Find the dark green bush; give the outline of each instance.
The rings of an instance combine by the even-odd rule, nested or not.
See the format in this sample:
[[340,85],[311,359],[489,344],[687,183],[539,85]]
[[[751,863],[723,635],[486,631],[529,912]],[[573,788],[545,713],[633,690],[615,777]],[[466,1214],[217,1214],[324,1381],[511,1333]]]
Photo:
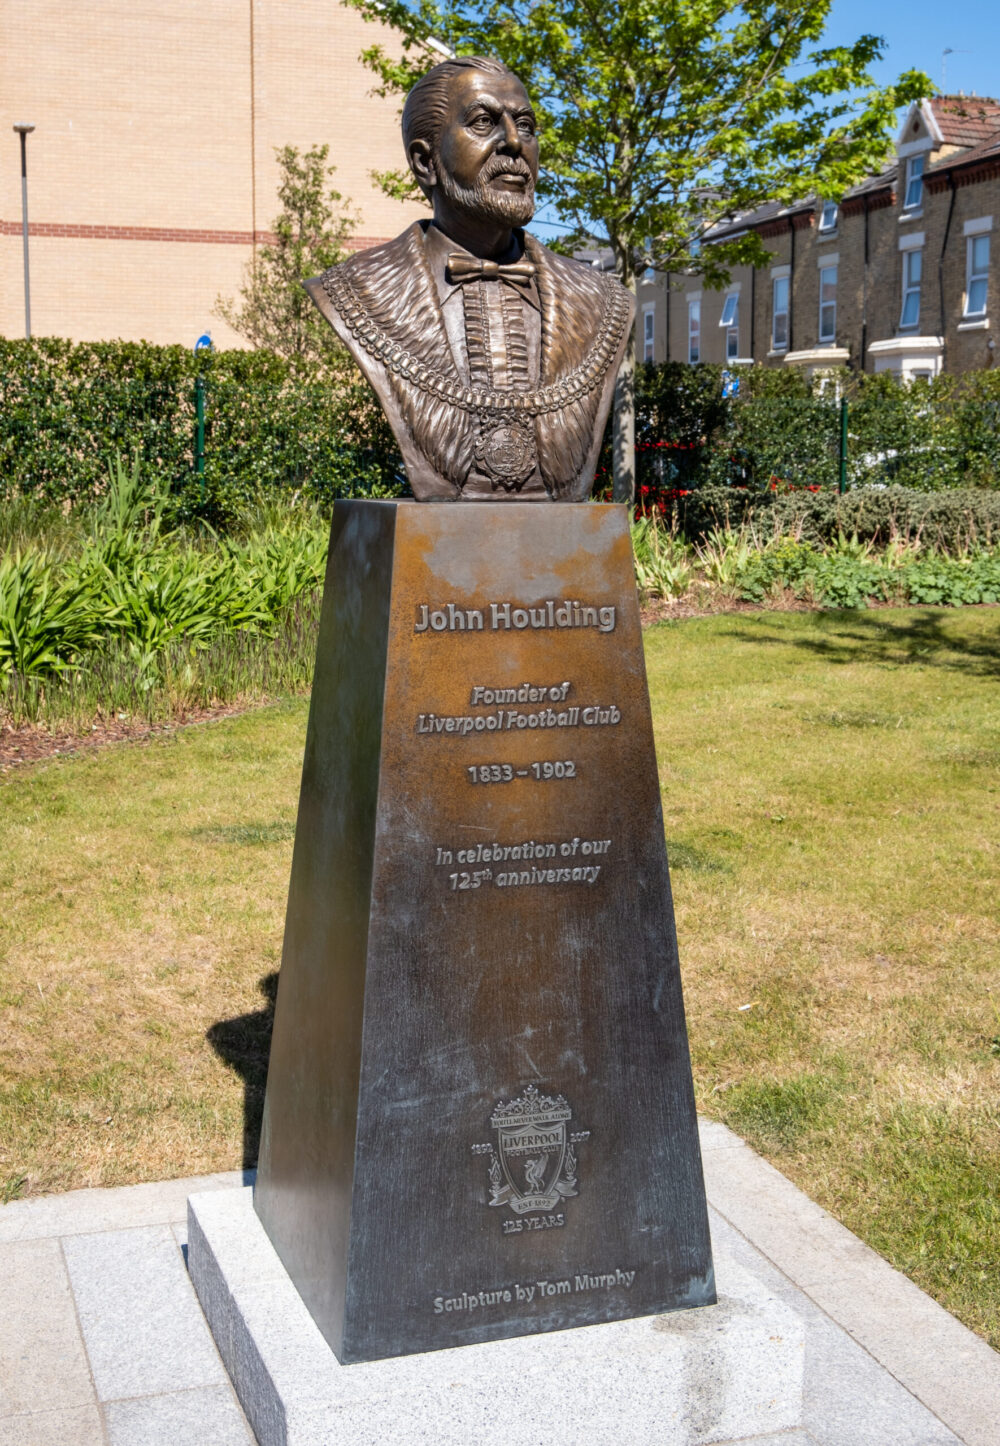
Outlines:
[[[0,340],[0,496],[22,495],[46,502],[77,501],[99,494],[105,485],[108,462],[116,454],[138,456],[145,477],[169,488],[168,513],[180,519],[197,516],[222,523],[264,490],[284,489],[322,498],[399,492],[403,484],[401,464],[388,428],[371,392],[354,367],[342,362],[293,369],[286,361],[267,352],[231,351],[193,355],[181,348],[117,342],[80,344],[45,337],[31,342]],[[205,471],[202,478],[195,473],[195,379],[201,373],[206,381]]]
[[[168,489],[168,516],[182,520],[198,516],[223,525],[262,492],[299,491],[325,500],[344,495],[394,495],[406,487],[402,464],[381,410],[356,368],[331,350],[330,362],[293,365],[271,353],[248,350],[192,355],[183,348],[119,342],[75,344],[52,337],[28,341],[0,340],[0,497],[20,496],[55,504],[99,495],[113,455],[138,455],[145,476]],[[723,397],[723,368],[670,363],[638,368],[636,384],[637,474],[643,503],[672,502],[678,493],[722,486],[752,490],[837,486],[839,474],[840,407],[833,387],[820,396],[794,369],[741,368],[737,398]],[[995,487],[1000,479],[1000,370],[900,386],[889,378],[843,374],[836,381],[849,400],[848,480],[852,487],[886,486],[923,492]],[[195,378],[206,377],[205,474],[195,472]],[[610,443],[606,436],[597,488],[610,480]],[[691,508],[692,516],[714,504],[707,498]]]
[[[1000,372],[982,372],[901,386],[890,377],[839,373],[822,392],[792,369],[738,368],[739,395],[723,398],[723,369],[715,365],[645,365],[637,371],[636,402],[637,481],[650,490],[639,498],[654,499],[707,484],[766,489],[772,486],[836,488],[839,476],[842,394],[848,401],[847,484],[904,486],[926,491],[998,485],[1000,475]],[[610,471],[610,448],[601,460]]]
[[957,488],[949,491],[923,492],[900,486],[854,489],[841,496],[834,492],[761,492],[717,485],[701,487],[674,502],[679,528],[693,541],[717,527],[737,528],[745,523],[752,526],[762,540],[775,535],[786,535],[817,544],[832,543],[843,535],[882,546],[897,538],[907,540],[919,539],[924,545],[952,554],[979,546],[992,547],[1000,544],[1000,490]]

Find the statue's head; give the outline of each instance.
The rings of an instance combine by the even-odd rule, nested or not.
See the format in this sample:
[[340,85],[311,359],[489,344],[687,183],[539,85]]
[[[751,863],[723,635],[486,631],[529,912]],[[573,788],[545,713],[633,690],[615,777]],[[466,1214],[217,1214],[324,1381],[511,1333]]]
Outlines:
[[535,116],[523,84],[503,63],[488,58],[472,57],[445,61],[428,72],[409,92],[402,115],[403,140],[411,169],[424,194],[434,203],[436,193],[467,217],[517,227],[525,225],[533,215],[538,156]]

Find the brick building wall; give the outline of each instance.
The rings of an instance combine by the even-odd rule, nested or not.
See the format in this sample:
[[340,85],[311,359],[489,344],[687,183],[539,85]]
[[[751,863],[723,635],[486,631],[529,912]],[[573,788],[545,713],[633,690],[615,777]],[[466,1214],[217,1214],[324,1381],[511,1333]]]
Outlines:
[[333,0],[174,0],[168,3],[92,0],[85,6],[38,0],[28,7],[0,1],[0,335],[24,334],[19,150],[12,124],[27,120],[38,127],[28,140],[32,332],[89,340],[114,338],[190,344],[207,329],[220,347],[241,342],[212,312],[217,295],[236,293],[256,234],[265,233],[277,212],[275,146],[329,143],[335,185],[359,213],[358,242],[393,236],[422,210],[390,200],[373,185],[368,172],[403,165],[397,103],[370,95],[375,79],[357,60],[363,46],[392,38]]

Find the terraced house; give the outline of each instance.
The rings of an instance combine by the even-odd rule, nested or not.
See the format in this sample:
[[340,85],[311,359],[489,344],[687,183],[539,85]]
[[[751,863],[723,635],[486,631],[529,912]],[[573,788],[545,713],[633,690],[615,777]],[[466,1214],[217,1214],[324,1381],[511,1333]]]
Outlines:
[[638,286],[638,354],[641,359],[749,363],[796,367],[814,375],[843,365],[869,372],[889,372],[903,380],[991,367],[996,360],[995,337],[1000,325],[1000,102],[990,98],[939,96],[911,107],[900,130],[894,162],[837,201],[811,199],[791,206],[767,205],[715,229],[705,237],[705,245],[755,230],[772,256],[766,268],[734,267],[730,285],[721,291],[706,290],[695,275],[648,276]]

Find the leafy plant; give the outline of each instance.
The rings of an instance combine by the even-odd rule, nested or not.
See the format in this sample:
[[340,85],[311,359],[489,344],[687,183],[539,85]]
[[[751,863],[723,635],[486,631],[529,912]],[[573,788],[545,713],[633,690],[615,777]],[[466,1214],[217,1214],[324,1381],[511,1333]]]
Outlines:
[[754,550],[752,538],[745,526],[736,531],[726,528],[714,528],[696,548],[696,553],[707,580],[727,592],[733,589],[739,576],[746,570]]
[[119,644],[143,690],[161,679],[160,659],[172,645],[182,645],[187,654],[206,650],[220,635],[247,632],[271,636],[297,599],[318,589],[325,568],[326,528],[315,509],[306,505],[242,539],[217,537],[204,529],[194,535],[163,526],[162,499],[144,477],[138,458],[127,469],[119,457],[111,467],[107,490],[92,509],[80,549],[64,558],[38,545],[0,557],[0,674],[8,693],[23,689],[28,682],[89,670],[110,645]]
[[95,587],[88,580],[71,577],[60,581],[51,555],[43,550],[0,556],[0,679],[13,673],[25,678],[55,675],[72,665],[77,656],[96,641],[102,629]]
[[[163,527],[196,518],[224,529],[266,496],[318,498],[328,503],[336,496],[398,495],[406,485],[400,459],[386,421],[370,389],[352,364],[337,367],[300,360],[294,364],[266,351],[230,351],[193,356],[183,348],[117,342],[73,344],[54,338],[0,342],[0,544],[28,542],[36,530],[36,517],[67,504],[87,508],[107,493],[109,456],[133,457],[142,479],[163,502]],[[194,473],[195,377],[202,371],[207,382],[205,474]]]
[[302,280],[316,275],[345,258],[345,244],[355,224],[355,217],[344,209],[343,196],[329,185],[336,168],[328,165],[329,145],[319,144],[303,152],[293,145],[274,148],[279,171],[278,198],[282,209],[272,223],[274,240],[260,246],[246,268],[238,300],[218,298],[215,312],[255,347],[265,348],[297,364],[307,360],[327,364],[346,360],[344,351],[302,287]]
[[632,530],[634,559],[637,583],[642,593],[668,598],[684,596],[692,582],[693,572],[687,548],[683,540],[670,533],[655,514],[637,521]]

